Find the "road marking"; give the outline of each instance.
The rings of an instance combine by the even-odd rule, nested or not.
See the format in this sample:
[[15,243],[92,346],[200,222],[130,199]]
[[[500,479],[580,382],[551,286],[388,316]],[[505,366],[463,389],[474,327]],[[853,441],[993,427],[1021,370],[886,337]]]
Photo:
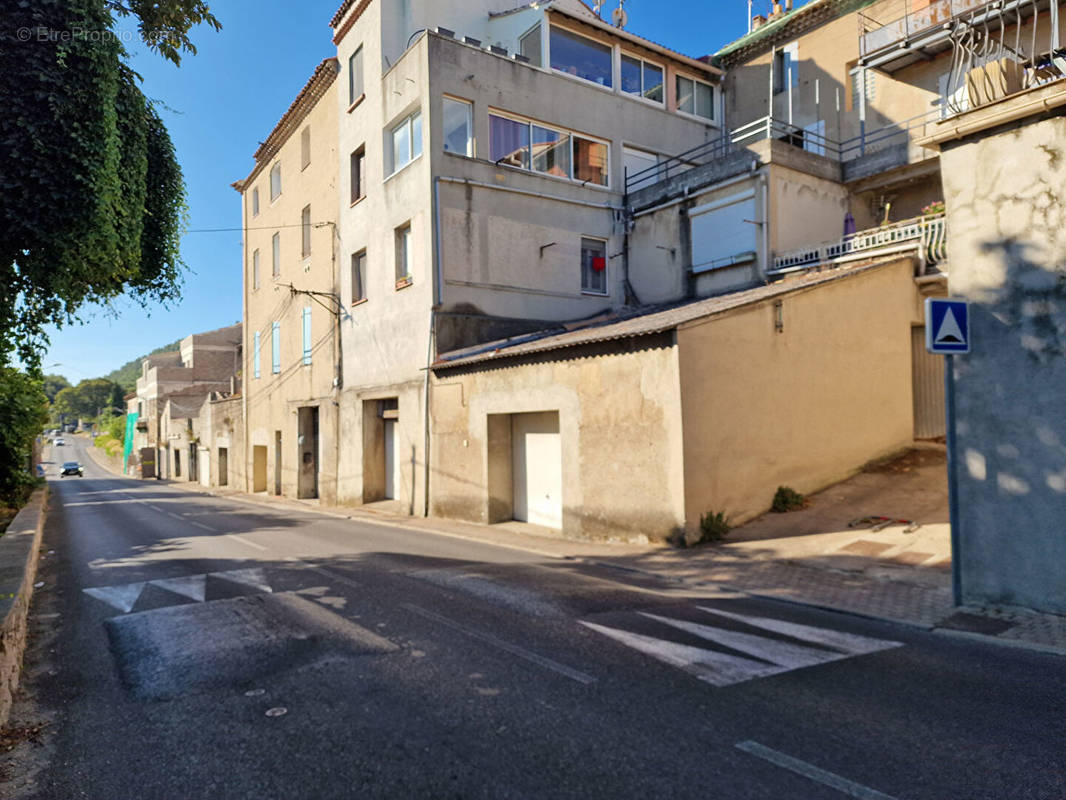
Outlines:
[[206,589],[206,575],[196,575],[187,577],[156,580],[151,582],[154,585],[200,602],[205,601]]
[[217,529],[211,527],[205,524],[193,520],[190,524],[203,530],[211,532],[218,532]]
[[703,681],[719,688],[748,680],[781,674],[792,670],[819,665],[902,646],[900,642],[876,639],[763,617],[740,614],[699,606],[701,611],[795,639],[801,643],[638,611],[638,615],[684,632],[752,658],[583,620],[579,623],[620,643],[675,667],[681,668]]
[[848,655],[862,655],[896,647],[902,647],[903,643],[890,640],[883,640],[816,627],[764,617],[744,615],[707,607],[699,606],[702,611],[744,623],[749,625],[832,648]]
[[512,644],[487,633],[470,628],[460,623],[435,613],[411,604],[401,604],[404,608],[425,618],[439,623],[532,663],[555,672],[578,682],[588,685],[596,682],[596,678],[555,661],[539,655],[522,647]]
[[243,538],[235,534],[228,534],[228,537],[245,545],[264,552],[270,548],[267,547]]
[[88,588],[83,590],[85,594],[100,600],[125,613],[129,613],[139,600],[142,590],[149,584],[199,602],[206,602],[207,577],[215,577],[234,583],[249,587],[259,592],[272,593],[273,589],[268,582],[264,570],[260,568],[244,569],[210,573],[174,578],[166,578],[113,586]]
[[100,600],[120,610],[124,613],[128,613],[136,603],[144,586],[145,582],[107,587],[99,587],[84,589],[85,593]]
[[751,741],[736,743],[736,748],[788,770],[834,789],[846,795],[863,800],[896,800],[892,797],[849,780],[829,771],[823,770],[811,764]]

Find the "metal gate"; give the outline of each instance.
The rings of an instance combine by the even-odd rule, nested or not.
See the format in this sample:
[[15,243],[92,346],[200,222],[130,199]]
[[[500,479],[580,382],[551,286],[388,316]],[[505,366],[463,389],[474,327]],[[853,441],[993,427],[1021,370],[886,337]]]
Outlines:
[[945,418],[944,373],[944,356],[930,354],[925,348],[925,326],[914,326],[912,330],[912,376],[914,435],[915,439],[926,439],[944,436],[946,431]]

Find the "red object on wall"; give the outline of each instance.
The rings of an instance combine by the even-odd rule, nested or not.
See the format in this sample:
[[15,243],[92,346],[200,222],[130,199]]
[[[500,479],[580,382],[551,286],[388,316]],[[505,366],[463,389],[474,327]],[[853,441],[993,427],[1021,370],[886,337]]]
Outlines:
[[592,269],[597,272],[604,271],[607,265],[607,259],[603,256],[597,256],[592,258],[591,265]]

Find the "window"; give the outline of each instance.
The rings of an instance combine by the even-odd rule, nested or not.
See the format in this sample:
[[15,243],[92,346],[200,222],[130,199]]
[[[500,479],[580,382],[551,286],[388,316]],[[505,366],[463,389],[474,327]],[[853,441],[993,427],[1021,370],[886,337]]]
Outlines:
[[663,69],[659,66],[628,55],[621,55],[621,91],[631,94],[659,103],[663,103],[664,89]]
[[391,130],[390,140],[391,146],[390,150],[391,162],[388,166],[390,174],[397,172],[413,160],[422,154],[422,124],[420,112],[416,112]]
[[305,169],[310,164],[311,158],[311,150],[310,127],[308,126],[301,131],[301,169]]
[[657,154],[628,147],[623,147],[623,158],[626,178],[628,190],[633,191],[656,182],[659,178],[660,170],[655,169],[660,161]]
[[312,362],[312,340],[311,316],[312,308],[308,306],[303,309],[302,318],[302,363],[309,366]]
[[301,255],[305,258],[309,257],[311,253],[311,233],[312,229],[311,220],[311,207],[309,205],[304,207],[301,213]]
[[714,87],[707,83],[677,75],[676,81],[677,110],[710,120],[714,120]]
[[584,79],[608,88],[612,87],[612,48],[606,45],[557,27],[552,26],[550,30],[550,46],[551,68]]
[[563,130],[552,128],[529,121],[513,119],[490,113],[490,140],[489,144],[490,158],[496,163],[603,186],[608,186],[609,145]]
[[443,134],[445,151],[469,157],[473,156],[472,105],[468,102],[446,97],[443,100]]
[[282,190],[281,177],[281,167],[279,162],[272,167],[270,173],[270,191],[271,201],[273,201],[280,195]]
[[261,370],[260,354],[261,350],[261,336],[259,331],[255,331],[253,335],[253,377],[256,379],[260,378]]
[[798,86],[798,65],[797,50],[794,44],[776,51],[774,58],[774,90],[775,94],[787,91],[790,86],[794,88]]
[[365,282],[367,255],[365,250],[351,255],[352,302],[353,304],[361,302],[366,299],[365,290]]
[[353,105],[364,93],[363,69],[362,56],[362,45],[350,57],[348,62],[349,74],[349,106]]
[[350,155],[350,202],[353,204],[365,196],[365,147],[361,147]]
[[280,322],[276,321],[272,323],[271,335],[272,357],[272,374],[279,374],[281,370],[281,357]]
[[581,292],[607,295],[607,265],[606,244],[605,240],[581,238]]
[[280,233],[276,232],[272,237],[272,273],[273,277],[278,277],[280,274],[280,263],[281,259],[280,248]]
[[541,27],[539,23],[532,29],[520,37],[519,44],[519,51],[521,55],[526,57],[534,65],[539,67],[542,63],[541,56]]
[[258,249],[253,251],[252,266],[252,286],[253,290],[258,290],[260,287],[260,253]]
[[259,198],[258,187],[254,187],[252,193],[252,217],[258,216],[259,212]]
[[410,259],[411,255],[411,226],[408,224],[396,229],[395,237],[396,273],[397,285],[402,282],[409,283],[411,279]]

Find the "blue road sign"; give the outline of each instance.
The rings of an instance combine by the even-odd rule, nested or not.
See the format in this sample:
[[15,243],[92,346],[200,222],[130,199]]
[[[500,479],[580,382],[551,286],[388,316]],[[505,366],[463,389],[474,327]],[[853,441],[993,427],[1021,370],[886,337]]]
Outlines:
[[930,353],[939,354],[970,353],[970,341],[968,307],[965,301],[927,298],[925,302],[926,338],[926,348]]

